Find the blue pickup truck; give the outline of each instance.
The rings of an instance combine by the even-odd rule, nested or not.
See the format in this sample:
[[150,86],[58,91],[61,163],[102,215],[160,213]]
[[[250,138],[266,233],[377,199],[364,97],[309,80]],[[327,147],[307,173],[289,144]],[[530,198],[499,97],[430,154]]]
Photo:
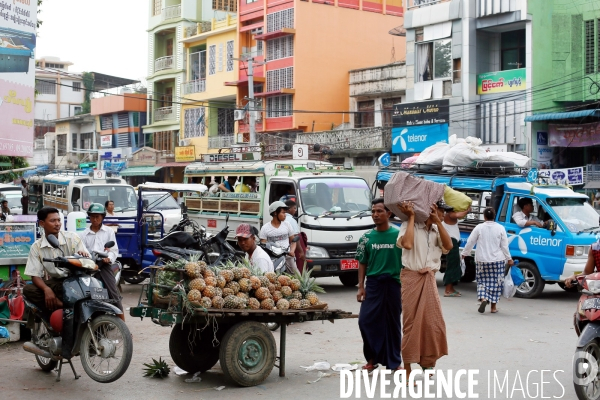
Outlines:
[[[509,242],[509,249],[514,260],[519,260],[519,266],[523,272],[526,281],[518,288],[516,295],[523,298],[534,298],[542,292],[546,284],[558,283],[565,290],[562,280],[571,274],[583,271],[591,244],[595,242],[600,232],[598,215],[588,202],[589,198],[582,194],[574,192],[570,187],[529,182],[527,177],[520,175],[506,175],[475,170],[462,172],[423,171],[388,167],[377,172],[376,187],[383,191],[386,184],[395,172],[401,170],[422,178],[443,184],[468,195],[473,200],[472,211],[465,219],[459,222],[461,237],[461,248],[465,245],[472,228],[483,222],[482,210],[491,205],[496,211],[496,221],[506,228]],[[520,228],[512,217],[515,213],[521,211],[517,203],[523,197],[531,198],[534,205],[534,214],[542,221],[554,220],[549,229],[532,226]],[[465,258],[466,270],[462,282],[471,282],[475,280],[474,256]]]

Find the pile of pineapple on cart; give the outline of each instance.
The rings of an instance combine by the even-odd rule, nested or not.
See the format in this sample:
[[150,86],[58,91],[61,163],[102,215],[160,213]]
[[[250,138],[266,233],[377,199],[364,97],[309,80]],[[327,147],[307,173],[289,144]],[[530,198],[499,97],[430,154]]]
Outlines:
[[[229,262],[225,265],[211,266],[202,261],[183,260],[151,267],[149,284],[144,285],[138,307],[131,307],[130,314],[134,317],[147,317],[161,326],[173,326],[169,341],[170,355],[177,366],[188,372],[208,371],[219,361],[225,377],[241,386],[254,386],[263,382],[275,367],[279,367],[279,376],[285,377],[286,326],[291,323],[356,318],[352,313],[339,310],[329,310],[326,303],[320,302],[317,293],[324,292],[306,270],[294,276],[265,273],[255,268],[246,261],[240,261],[236,264]],[[280,324],[280,344],[278,357],[274,335],[265,324]]]

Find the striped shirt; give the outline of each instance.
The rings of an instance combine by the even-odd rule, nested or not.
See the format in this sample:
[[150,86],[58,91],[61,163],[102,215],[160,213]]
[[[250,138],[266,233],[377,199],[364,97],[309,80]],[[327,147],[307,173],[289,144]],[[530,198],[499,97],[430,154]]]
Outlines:
[[45,236],[35,242],[31,247],[25,270],[25,275],[34,276],[42,278],[45,270],[51,278],[64,278],[68,276],[68,270],[56,268],[54,263],[47,262],[43,262],[43,258],[54,258],[62,256],[70,256],[78,252],[82,252],[89,253],[82,241],[76,233],[60,231],[58,235],[59,247],[62,251],[55,249],[50,245]]

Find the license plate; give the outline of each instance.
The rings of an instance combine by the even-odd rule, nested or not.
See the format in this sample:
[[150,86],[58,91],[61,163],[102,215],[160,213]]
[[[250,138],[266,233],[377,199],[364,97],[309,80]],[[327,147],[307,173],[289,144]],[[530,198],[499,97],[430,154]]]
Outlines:
[[207,227],[210,228],[217,228],[217,220],[215,219],[209,219],[207,222]]
[[345,259],[340,261],[341,270],[355,270],[359,268],[359,264],[358,260],[349,259]]
[[91,299],[96,300],[105,300],[109,299],[107,290],[103,288],[91,288]]
[[582,306],[582,310],[596,309],[600,309],[600,298],[595,298],[591,299],[588,299],[584,301]]

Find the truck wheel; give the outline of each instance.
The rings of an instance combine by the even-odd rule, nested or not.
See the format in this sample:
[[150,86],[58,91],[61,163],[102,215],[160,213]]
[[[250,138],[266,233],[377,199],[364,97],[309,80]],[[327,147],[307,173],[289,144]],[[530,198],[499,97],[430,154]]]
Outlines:
[[525,280],[517,289],[515,296],[521,298],[534,298],[540,295],[545,288],[545,283],[542,278],[537,267],[531,263],[527,262],[519,262],[518,266],[521,270],[525,279]]
[[476,266],[474,260],[465,258],[465,272],[461,278],[459,282],[468,283],[475,281],[476,277]]
[[[219,361],[219,347],[213,347],[213,340],[214,336],[212,327],[208,327],[202,331],[196,329],[196,325],[184,324],[183,326],[178,324],[173,327],[169,341],[169,349],[171,357],[177,366],[189,373],[204,372],[212,368]],[[226,328],[219,325],[219,331]]]
[[225,376],[240,386],[255,386],[263,382],[270,374],[274,366],[276,355],[276,344],[272,334],[265,325],[254,321],[245,321],[235,325],[225,334],[220,351],[220,364]]
[[341,282],[344,286],[352,287],[357,285],[359,280],[358,277],[358,272],[346,272],[339,275],[339,278]]

